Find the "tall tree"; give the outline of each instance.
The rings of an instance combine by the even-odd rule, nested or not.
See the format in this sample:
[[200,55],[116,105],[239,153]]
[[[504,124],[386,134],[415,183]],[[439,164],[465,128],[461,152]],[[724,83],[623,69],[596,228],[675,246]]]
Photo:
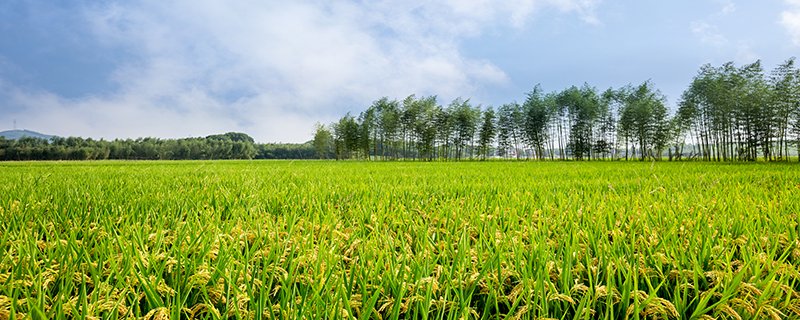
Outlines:
[[666,97],[658,91],[649,80],[636,87],[627,86],[619,90],[617,97],[623,101],[620,112],[619,129],[620,135],[634,143],[634,151],[637,145],[643,161],[647,156],[659,160],[670,138],[670,130],[668,112],[666,105]]
[[496,116],[494,110],[490,105],[482,114],[482,122],[479,133],[479,152],[485,161],[486,156],[490,149],[490,147],[495,138],[497,132],[496,125]]
[[544,94],[540,85],[536,85],[531,92],[527,93],[527,98],[523,105],[523,109],[525,113],[524,130],[525,141],[533,148],[536,158],[541,160],[545,158],[545,148],[548,137],[549,125],[551,118],[550,113],[552,109],[549,105],[555,102]]
[[442,107],[436,105],[436,96],[429,96],[419,101],[419,115],[415,124],[414,128],[417,141],[418,150],[420,159],[432,160],[434,156],[436,136],[436,119]]
[[573,86],[563,91],[556,96],[556,103],[562,107],[566,111],[569,134],[569,138],[566,144],[566,149],[574,159],[579,160],[587,159],[591,158],[593,129],[597,119],[601,101],[594,88],[585,83],[580,89]]
[[334,141],[334,149],[338,159],[353,158],[353,152],[358,151],[359,133],[359,126],[354,117],[349,112],[337,122],[331,125]]
[[416,124],[420,111],[418,100],[415,95],[412,94],[403,100],[399,120],[402,139],[402,155],[403,159],[407,159],[412,156],[410,150],[415,140],[414,133],[414,127]]
[[781,64],[772,72],[769,81],[772,91],[772,101],[774,105],[775,113],[774,118],[777,130],[777,146],[779,158],[788,159],[790,136],[793,130],[793,125],[796,125],[796,116],[800,109],[800,74],[795,66],[795,58],[793,57]]
[[478,116],[478,111],[469,104],[469,99],[465,100],[458,98],[451,103],[453,121],[454,119],[455,136],[454,143],[456,155],[456,159],[460,159],[466,157],[465,152],[466,148],[472,145],[472,141],[474,137],[477,126]]
[[446,160],[450,159],[450,150],[454,134],[453,106],[451,105],[446,108],[438,108],[437,111],[435,120],[436,132],[436,139],[439,144],[437,154],[438,152],[438,158]]
[[331,134],[329,130],[325,126],[318,121],[314,126],[314,147],[319,159],[327,159],[329,144],[331,138]]
[[519,104],[515,102],[502,105],[498,110],[497,124],[498,132],[498,146],[499,150],[503,156],[515,156],[518,160],[520,157],[519,150],[519,146],[522,139],[522,129],[524,122],[524,115]]
[[[361,153],[366,160],[370,160],[371,150],[373,146],[377,146],[377,130],[374,129],[377,127],[376,107],[374,104],[358,116],[358,147]],[[375,153],[376,157],[377,153]]]
[[385,159],[388,153],[392,159],[396,159],[396,142],[398,129],[399,113],[399,104],[397,100],[389,100],[386,96],[373,103],[377,113],[376,117],[380,148],[381,157]]

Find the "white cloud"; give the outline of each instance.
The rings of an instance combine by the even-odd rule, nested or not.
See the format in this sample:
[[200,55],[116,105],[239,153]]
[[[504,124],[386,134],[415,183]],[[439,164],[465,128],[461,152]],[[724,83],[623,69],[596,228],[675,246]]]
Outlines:
[[781,14],[781,20],[778,22],[786,28],[787,32],[790,36],[794,44],[800,46],[800,0],[785,0],[786,4],[791,8],[788,10],[784,10]]
[[701,43],[714,45],[715,46],[722,46],[728,43],[728,39],[719,32],[717,27],[702,21],[696,21],[691,23],[692,32],[700,38]]
[[716,0],[714,1],[720,4],[724,7],[717,13],[711,16],[714,17],[718,17],[725,16],[736,11],[736,5],[730,0]]
[[6,88],[0,92],[15,104],[25,106],[27,113],[38,112],[49,132],[107,138],[148,136],[177,137],[243,130],[259,141],[303,141],[309,139],[312,123],[333,121],[348,110],[357,112],[381,96],[402,98],[410,94],[436,94],[445,99],[468,95],[478,89],[506,84],[506,73],[490,62],[465,57],[458,48],[460,39],[478,35],[487,28],[498,25],[523,26],[539,9],[547,7],[566,13],[575,13],[586,23],[599,23],[593,12],[600,0],[467,0],[417,1],[382,0],[361,2],[339,1],[275,1],[147,0],[111,2],[86,8],[85,15],[98,39],[109,46],[124,48],[137,59],[122,62],[112,77],[122,88],[113,94],[68,100],[49,93]]
[[735,61],[739,64],[743,64],[741,65],[753,63],[760,59],[760,56],[751,49],[750,45],[744,43],[740,43],[737,49],[737,52],[735,56]]
[[575,12],[585,22],[595,24],[600,23],[594,14],[594,10],[601,1],[595,0],[479,0],[444,0],[445,5],[443,9],[439,14],[453,15],[457,19],[480,23],[488,21],[493,21],[500,17],[507,19],[510,24],[516,27],[520,27],[538,10],[545,7],[551,7],[561,12]]

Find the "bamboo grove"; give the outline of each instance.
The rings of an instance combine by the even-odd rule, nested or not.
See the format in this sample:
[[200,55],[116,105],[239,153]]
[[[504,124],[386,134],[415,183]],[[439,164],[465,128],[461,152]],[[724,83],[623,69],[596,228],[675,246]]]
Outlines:
[[795,65],[795,58],[790,58],[766,75],[760,61],[740,67],[727,63],[719,67],[704,65],[679,99],[673,115],[667,107],[667,99],[649,80],[637,86],[630,85],[601,92],[587,84],[571,87],[558,92],[544,92],[538,84],[527,96],[523,103],[512,102],[495,108],[471,104],[468,99],[457,98],[446,106],[440,105],[436,96],[410,96],[400,101],[382,97],[357,116],[348,113],[338,121],[327,126],[316,123],[314,142],[319,157],[327,157],[331,150],[337,159],[417,159],[421,160],[484,159],[489,156],[512,158],[563,160],[650,159],[725,161],[789,161],[789,155],[800,149],[800,72]]

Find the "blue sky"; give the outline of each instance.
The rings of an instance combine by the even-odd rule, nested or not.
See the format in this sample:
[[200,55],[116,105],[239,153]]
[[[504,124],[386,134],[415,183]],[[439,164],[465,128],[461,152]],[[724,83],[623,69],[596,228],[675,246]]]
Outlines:
[[146,137],[179,138],[235,131],[248,133],[260,142],[301,142],[310,139],[314,122],[331,123],[350,110],[356,114],[382,96],[401,99],[411,94],[437,96],[443,105],[460,96],[476,104],[496,106],[523,98],[539,82],[547,92],[587,83],[601,90],[652,80],[667,97],[672,108],[702,64],[720,65],[731,60],[738,65],[761,61],[767,73],[778,64],[800,52],[800,0],[735,1],[731,0],[626,1],[594,0],[269,1],[143,0],[139,1],[41,0],[7,0],[0,2],[0,130],[11,129],[14,118],[20,128],[58,135],[112,139]]

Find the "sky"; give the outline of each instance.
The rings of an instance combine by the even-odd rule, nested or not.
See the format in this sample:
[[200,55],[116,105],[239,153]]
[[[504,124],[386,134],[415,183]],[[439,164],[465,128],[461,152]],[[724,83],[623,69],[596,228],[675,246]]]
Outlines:
[[601,91],[650,80],[667,96],[669,107],[674,110],[680,96],[703,64],[717,66],[730,61],[742,66],[760,60],[767,74],[781,62],[800,54],[800,0],[676,0],[672,1],[612,0],[365,0],[361,1],[185,0],[94,1],[90,0],[0,0],[0,131],[16,128],[57,135],[111,140],[144,137],[177,138],[204,136],[232,131],[247,133],[258,142],[303,142],[311,139],[314,122],[332,123],[348,112],[356,115],[381,97],[401,100],[411,94],[421,96],[435,95],[443,106],[459,96],[483,107],[522,101],[537,83],[548,93],[587,83]]

